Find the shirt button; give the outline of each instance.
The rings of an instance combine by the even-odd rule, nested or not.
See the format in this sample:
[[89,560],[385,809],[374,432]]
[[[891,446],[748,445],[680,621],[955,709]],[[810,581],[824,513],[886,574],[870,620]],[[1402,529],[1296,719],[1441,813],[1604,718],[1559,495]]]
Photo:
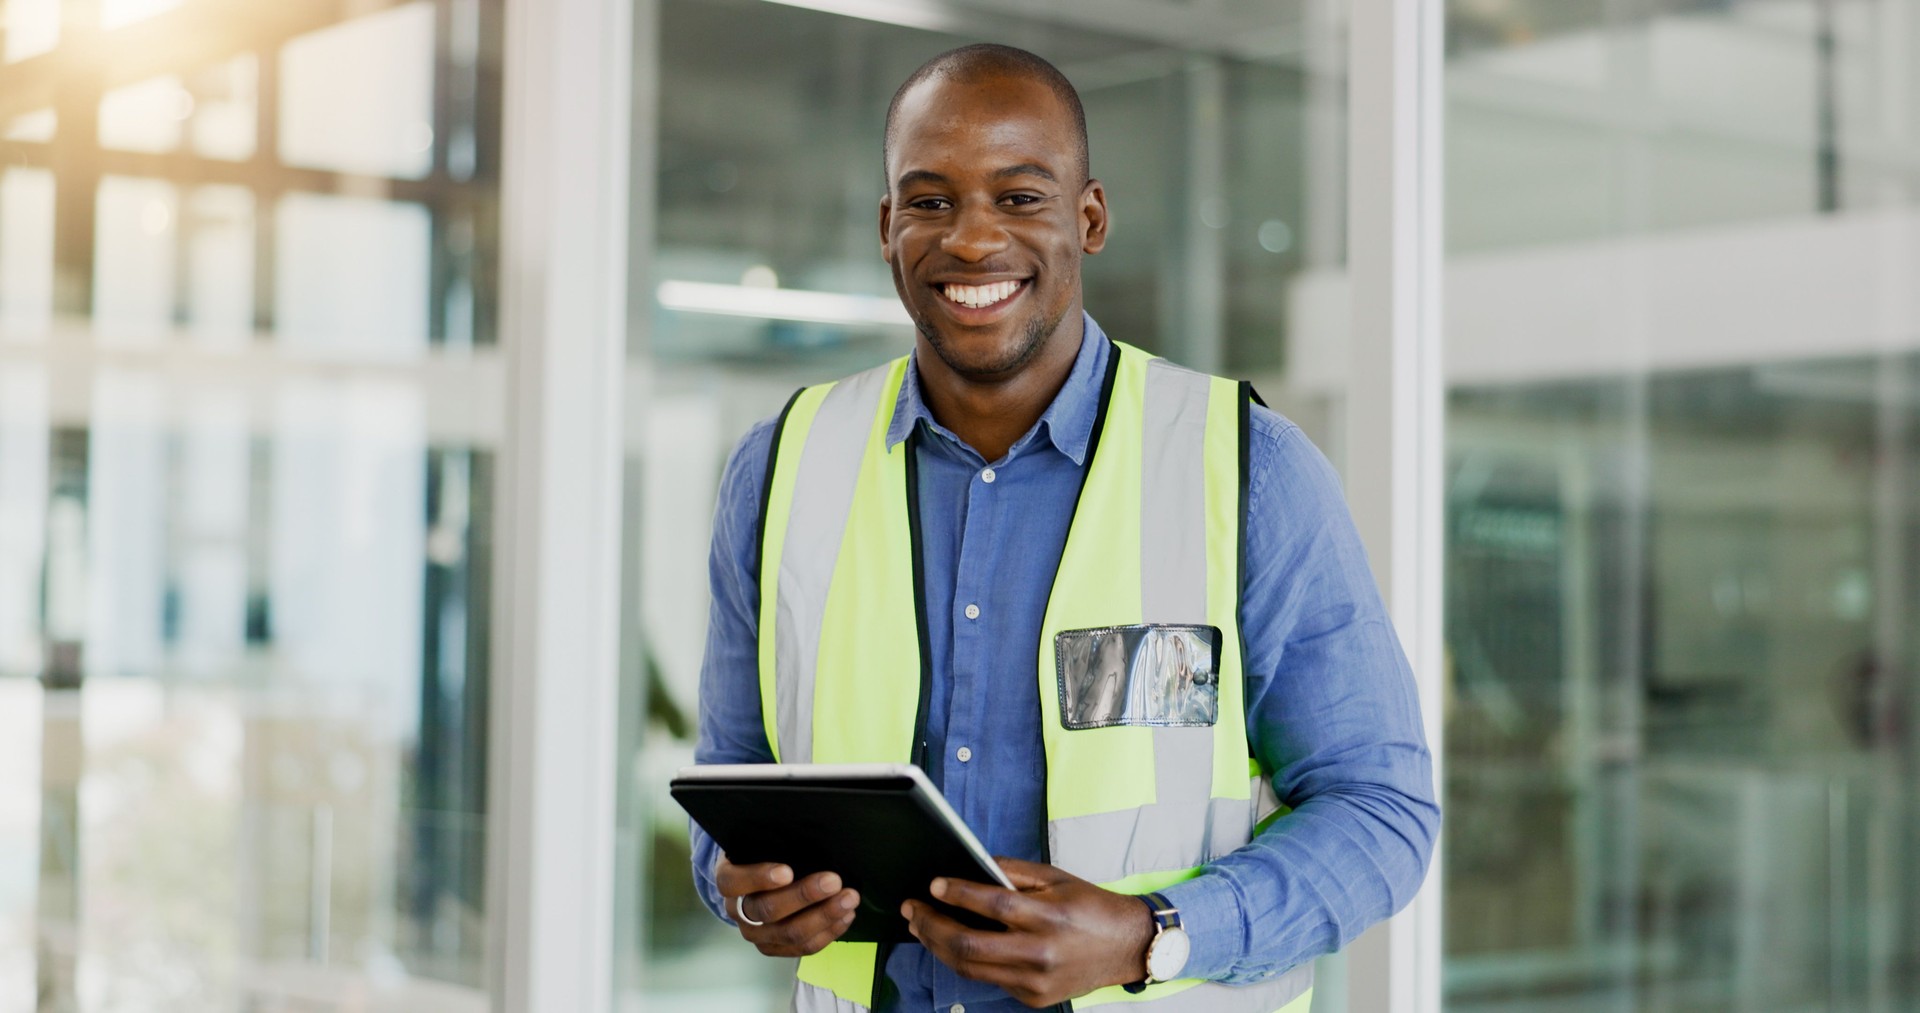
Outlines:
[[956,754],[957,759],[963,763],[969,762],[973,754],[969,747],[963,746],[957,749]]
[[959,1003],[954,1003],[949,1009],[949,1013],[965,1013],[965,1008],[963,1004]]
[[996,480],[996,473],[994,469],[989,467],[983,470],[980,476],[983,482],[990,484]]
[[969,604],[965,607],[964,612],[965,616],[970,620],[977,619],[980,614],[980,610],[977,604]]

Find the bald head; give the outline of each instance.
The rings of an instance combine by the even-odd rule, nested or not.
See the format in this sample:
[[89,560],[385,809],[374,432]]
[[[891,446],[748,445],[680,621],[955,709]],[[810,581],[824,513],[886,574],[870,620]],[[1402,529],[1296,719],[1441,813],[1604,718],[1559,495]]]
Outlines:
[[1033,53],[1013,47],[994,44],[975,44],[948,51],[930,59],[909,76],[894,94],[887,110],[883,154],[883,175],[888,174],[896,135],[896,120],[904,97],[921,84],[936,81],[962,83],[1009,77],[1031,80],[1044,86],[1051,91],[1070,115],[1072,136],[1066,139],[1072,146],[1080,184],[1091,178],[1084,109],[1075,88],[1055,66]]

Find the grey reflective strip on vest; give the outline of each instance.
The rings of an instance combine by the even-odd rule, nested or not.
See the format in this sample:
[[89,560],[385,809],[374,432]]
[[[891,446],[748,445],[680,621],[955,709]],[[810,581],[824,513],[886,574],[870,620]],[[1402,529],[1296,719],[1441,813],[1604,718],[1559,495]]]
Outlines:
[[1161,358],[1148,363],[1143,414],[1141,588],[1143,623],[1208,623],[1207,548],[1204,457],[1210,378],[1172,365]]
[[1217,983],[1204,983],[1159,999],[1137,1002],[1109,1004],[1107,1008],[1132,1013],[1274,1013],[1304,995],[1313,986],[1313,964],[1308,962],[1272,979],[1248,985],[1229,985]]
[[810,984],[796,978],[792,1004],[793,1013],[868,1013],[868,1007],[841,998],[828,989]]
[[821,626],[831,581],[882,387],[892,368],[885,364],[836,383],[825,395],[802,448],[775,588],[775,683],[776,725],[782,763],[812,763],[812,705]]
[[[1141,524],[1141,595],[1144,623],[1208,624],[1208,596],[1205,447],[1210,378],[1156,358],[1147,365],[1143,411]],[[1154,733],[1157,801],[1211,796],[1214,729],[1209,727],[1157,728]],[[1191,823],[1169,824],[1169,829],[1186,836]],[[1190,860],[1173,867],[1195,864]]]
[[1252,811],[1248,800],[1209,798],[1206,787],[1187,799],[1157,803],[1133,809],[1053,820],[1048,825],[1050,856],[1054,863],[1085,879],[1098,883],[1112,882],[1140,873],[1193,868],[1228,854],[1249,841]]

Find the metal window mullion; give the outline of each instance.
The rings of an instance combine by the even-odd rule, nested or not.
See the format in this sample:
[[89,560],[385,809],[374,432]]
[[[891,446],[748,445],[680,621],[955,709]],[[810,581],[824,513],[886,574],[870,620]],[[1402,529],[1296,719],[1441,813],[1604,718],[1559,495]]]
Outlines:
[[[1438,790],[1442,779],[1442,689],[1441,572],[1444,377],[1441,369],[1442,167],[1443,5],[1432,0],[1380,0],[1352,6],[1349,45],[1349,266],[1353,297],[1352,366],[1344,414],[1349,498],[1392,616],[1414,670]],[[1350,1009],[1395,1013],[1438,1013],[1441,1001],[1441,861],[1437,849],[1424,887],[1402,913],[1366,933],[1348,952]]]
[[509,368],[507,422],[496,494],[501,551],[496,582],[489,832],[489,986],[495,1011],[603,1013],[611,1009],[620,576],[619,568],[631,59],[630,5],[599,0],[507,0],[504,68],[499,319]]

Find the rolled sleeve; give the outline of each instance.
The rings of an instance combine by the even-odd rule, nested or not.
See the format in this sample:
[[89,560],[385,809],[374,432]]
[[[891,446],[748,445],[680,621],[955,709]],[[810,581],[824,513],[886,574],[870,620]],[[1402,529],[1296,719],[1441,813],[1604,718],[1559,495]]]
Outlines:
[[[757,652],[758,552],[758,512],[766,462],[771,449],[773,420],[758,423],[736,446],[724,469],[715,515],[709,565],[712,605],[699,687],[699,723],[694,762],[700,764],[773,762],[772,752],[765,735],[760,697]],[[717,917],[734,925],[716,885],[715,871],[722,852],[697,823],[690,826],[694,882],[700,898]]]
[[1341,948],[1368,927],[1407,905],[1425,877],[1438,829],[1439,813],[1413,676],[1387,615],[1331,466],[1294,425],[1256,408],[1250,478],[1248,551],[1242,603],[1249,696],[1248,729],[1256,757],[1290,811],[1273,821],[1248,844],[1211,864],[1200,876],[1162,892],[1179,908],[1193,947],[1186,975],[1233,983],[1252,983]]
[[1188,934],[1191,947],[1187,965],[1182,976],[1223,981],[1242,960],[1248,948],[1246,909],[1228,875],[1209,873],[1159,891],[1180,913],[1182,929]]

